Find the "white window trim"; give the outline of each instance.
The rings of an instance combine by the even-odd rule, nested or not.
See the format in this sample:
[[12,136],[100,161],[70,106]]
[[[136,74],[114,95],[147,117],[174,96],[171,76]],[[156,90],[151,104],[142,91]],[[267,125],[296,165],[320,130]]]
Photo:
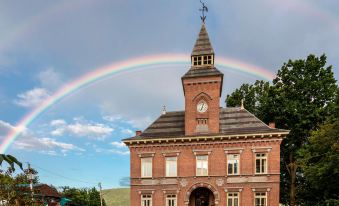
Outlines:
[[[178,201],[177,200],[177,195],[166,195],[166,199],[165,197],[166,201],[166,206],[170,206],[168,204],[168,200],[175,200],[175,205],[173,206],[177,206]],[[169,196],[176,196],[174,197],[167,197]]]
[[[209,155],[205,154],[200,154],[202,155],[196,155],[196,176],[203,176],[201,177],[205,176],[208,176],[209,172]],[[198,160],[198,156],[207,156],[207,174],[205,175],[199,175],[198,172],[198,164],[197,166]]]
[[[143,157],[141,158],[140,159],[140,163],[141,175],[140,173],[141,178],[152,178],[153,174],[153,157]],[[144,176],[143,171],[143,166],[142,168],[143,163],[143,159],[151,159],[151,170],[150,174],[151,172],[150,176]]]
[[[268,196],[267,192],[264,192],[254,191],[254,206],[256,206],[256,198],[259,197],[260,198],[265,197],[265,206],[268,206]],[[265,196],[257,196],[256,193],[265,193]]]
[[[227,192],[226,203],[227,206],[231,206],[229,205],[228,204],[229,194],[232,193],[233,194],[237,194],[237,202],[238,204],[236,205],[240,206],[240,192]],[[233,201],[234,204],[234,199],[236,198],[232,197]]]
[[[178,160],[177,156],[167,156],[169,157],[165,157],[165,176],[168,177],[177,177],[178,175]],[[175,158],[176,160],[175,159],[176,169],[176,174],[174,175],[168,175],[167,172],[167,158]]]
[[[192,66],[196,66],[200,67],[198,66],[212,65],[214,64],[214,55],[212,54],[208,55],[202,55],[192,56],[192,61],[191,59],[192,63]],[[207,56],[211,56],[211,64],[204,64],[204,60],[206,56],[207,59]],[[201,64],[199,65],[200,64],[195,65],[195,58],[198,58],[196,57],[201,57]]]
[[[255,155],[254,170],[255,174],[268,174],[268,153],[263,152],[261,153],[257,152],[259,153],[254,153]],[[265,171],[263,172],[257,172],[256,170],[257,166],[256,163],[257,159],[261,159],[260,160],[264,159],[266,160],[265,163],[266,161],[265,167]],[[257,158],[256,154],[257,155],[258,154],[265,154],[265,157],[261,157]],[[259,162],[262,163],[262,161]],[[261,166],[260,167],[261,169]]]
[[[227,170],[226,172],[228,176],[233,176],[240,175],[240,154],[228,154],[227,155],[227,156],[226,170]],[[229,156],[232,155],[238,155],[238,165],[237,174],[236,174],[232,173],[234,174],[229,174],[228,172],[228,166]],[[233,170],[234,172],[234,168],[233,166]]]
[[[150,206],[152,206],[152,202],[153,196],[151,195],[146,194],[142,194],[141,197],[141,206],[144,206],[143,203],[144,200],[150,200]],[[142,196],[149,196],[151,197],[146,197],[146,198]]]

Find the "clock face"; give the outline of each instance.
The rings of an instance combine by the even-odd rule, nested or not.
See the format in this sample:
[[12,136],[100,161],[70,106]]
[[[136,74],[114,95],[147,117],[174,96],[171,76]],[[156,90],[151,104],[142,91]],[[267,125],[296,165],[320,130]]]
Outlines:
[[197,111],[201,113],[203,113],[207,111],[208,107],[207,103],[204,101],[200,101],[197,105]]

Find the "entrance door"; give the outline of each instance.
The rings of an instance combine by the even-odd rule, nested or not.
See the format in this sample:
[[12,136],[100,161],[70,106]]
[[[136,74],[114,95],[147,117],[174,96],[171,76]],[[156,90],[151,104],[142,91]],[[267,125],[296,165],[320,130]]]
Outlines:
[[193,202],[195,204],[192,206],[209,206],[214,205],[209,203],[213,203],[213,194],[209,189],[205,188],[197,188],[192,192],[190,200],[191,204],[190,204],[191,206]]

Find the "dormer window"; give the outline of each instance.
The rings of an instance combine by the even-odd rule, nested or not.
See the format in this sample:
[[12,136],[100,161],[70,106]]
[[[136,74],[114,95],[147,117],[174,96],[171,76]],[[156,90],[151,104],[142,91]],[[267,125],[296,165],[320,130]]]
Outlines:
[[202,56],[196,56],[194,57],[193,58],[193,64],[194,66],[201,65],[202,65]]
[[204,56],[204,65],[211,65],[212,63],[212,55],[206,55],[208,56]]
[[193,56],[192,59],[193,66],[199,66],[208,65],[212,65],[213,63],[213,55],[203,55],[201,56]]

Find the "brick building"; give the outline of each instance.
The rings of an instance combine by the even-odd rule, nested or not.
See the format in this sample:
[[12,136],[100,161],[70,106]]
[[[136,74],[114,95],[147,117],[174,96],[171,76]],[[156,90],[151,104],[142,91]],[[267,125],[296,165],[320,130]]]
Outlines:
[[137,132],[135,136],[122,141],[130,148],[131,206],[222,206],[255,205],[253,206],[279,206],[280,156],[280,145],[282,138],[289,133],[285,130],[277,129],[272,125],[268,126],[242,107],[220,107],[220,97],[222,92],[223,74],[214,65],[214,51],[210,42],[204,23],[203,22],[191,56],[192,66],[182,78],[182,82],[185,99],[185,111],[165,112],[143,132]]

